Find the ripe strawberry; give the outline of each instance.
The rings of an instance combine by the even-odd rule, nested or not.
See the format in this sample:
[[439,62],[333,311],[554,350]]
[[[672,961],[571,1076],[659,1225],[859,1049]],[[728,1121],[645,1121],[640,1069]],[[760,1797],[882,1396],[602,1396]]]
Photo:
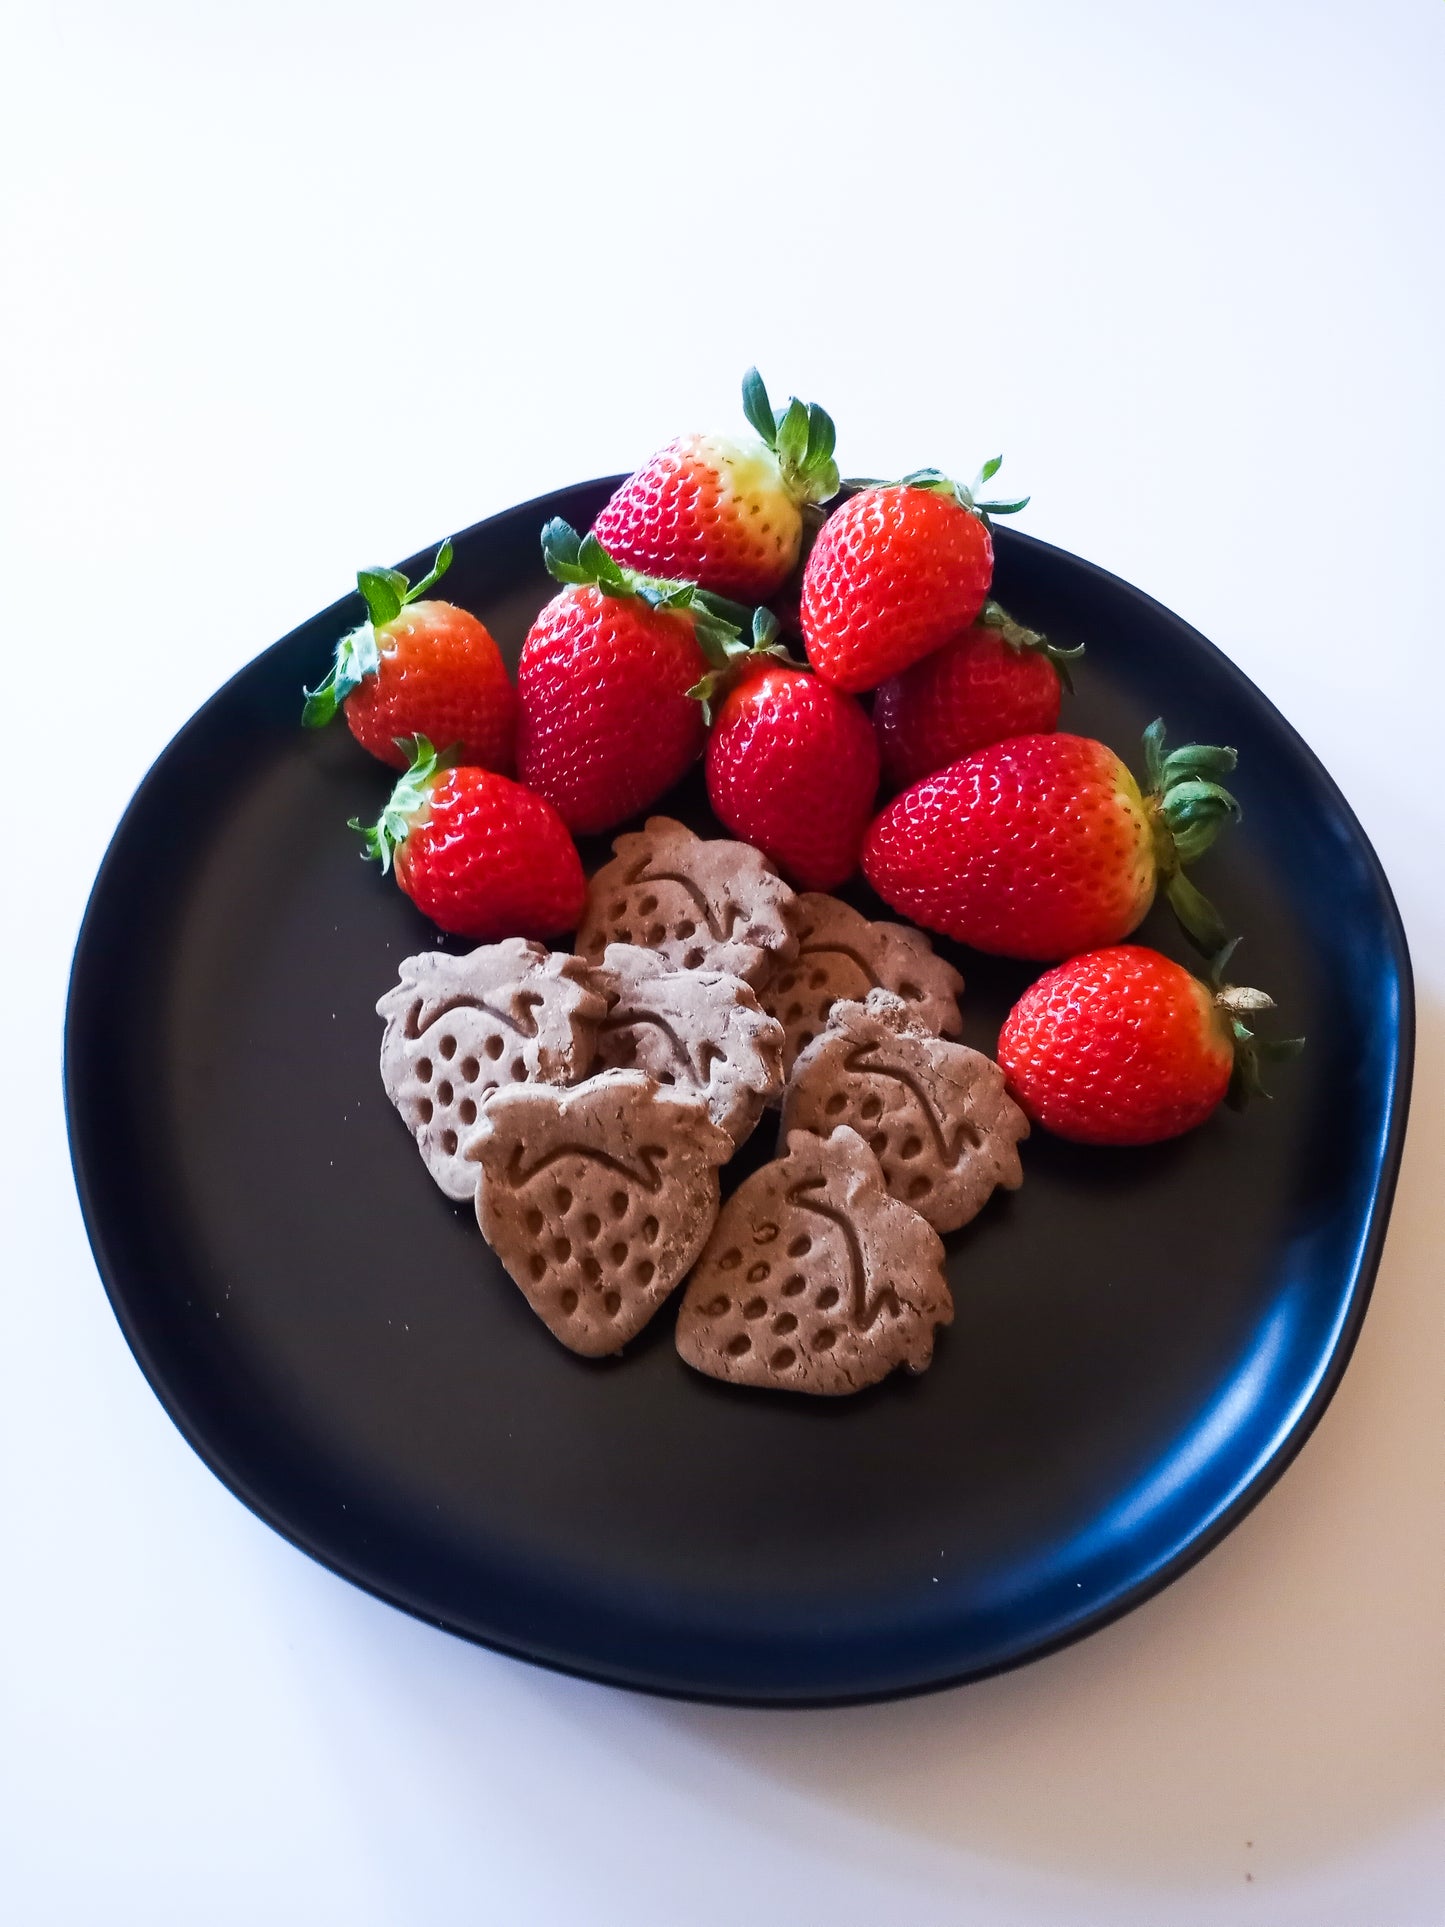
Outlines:
[[710,669],[703,642],[719,661],[724,643],[737,638],[738,629],[715,614],[691,584],[652,580],[620,567],[591,534],[581,541],[567,523],[554,519],[543,531],[543,554],[552,575],[567,586],[540,611],[523,646],[518,672],[521,712],[518,736],[518,766],[521,779],[552,803],[575,834],[600,832],[645,808],[680,780],[702,751],[706,729],[700,705],[688,695]]
[[804,571],[799,618],[808,658],[817,672],[842,690],[864,691],[901,672],[974,622],[984,606],[994,569],[989,515],[1018,512],[1029,498],[1008,502],[978,502],[975,494],[999,468],[1001,458],[993,458],[968,489],[933,470],[917,471],[898,484],[866,484],[828,518],[814,543]]
[[1179,919],[1208,955],[1224,937],[1217,914],[1182,873],[1239,808],[1216,779],[1234,768],[1234,750],[1191,744],[1164,756],[1162,723],[1155,722],[1144,736],[1150,788],[1144,796],[1125,764],[1102,743],[1062,732],[1021,736],[986,747],[914,783],[880,813],[865,838],[861,867],[879,896],[913,920],[989,953],[1050,962],[1122,939],[1139,925],[1161,884]]
[[1261,1044],[1242,1018],[1274,1006],[1264,993],[1220,983],[1232,943],[1218,957],[1208,985],[1151,948],[1124,945],[1089,951],[1047,972],[1025,992],[1004,1022],[997,1053],[1011,1092],[1030,1118],[1062,1137],[1094,1145],[1142,1145],[1174,1137],[1204,1122],[1228,1094],[1237,1101],[1259,1087],[1258,1061],[1296,1054],[1302,1038]]
[[363,834],[369,855],[395,871],[398,885],[439,928],[482,943],[514,936],[544,938],[576,929],[585,906],[586,884],[578,852],[559,814],[542,798],[513,780],[477,767],[445,767],[431,744],[419,736],[411,745],[411,764],[396,786],[378,822],[369,828],[352,818],[350,826]]
[[597,518],[592,532],[617,561],[648,574],[689,580],[717,593],[754,602],[768,596],[785,581],[800,556],[807,508],[834,495],[839,487],[834,424],[822,408],[791,399],[786,410],[775,413],[755,368],[743,380],[743,407],[759,439],[739,441],[724,436],[695,434],[671,442],[621,485]]
[[884,774],[891,787],[900,788],[988,744],[1012,736],[1052,731],[1058,725],[1062,688],[1069,685],[1069,664],[1083,654],[1082,646],[1065,650],[1013,620],[996,602],[989,602],[974,625],[883,685],[877,690],[872,713],[881,751]]
[[855,699],[836,691],[799,666],[777,660],[769,647],[777,625],[760,612],[758,644],[743,662],[723,702],[707,743],[706,774],[709,797],[718,819],[738,837],[764,851],[789,880],[804,890],[832,891],[854,874],[879,781],[879,749],[866,713]]
[[420,734],[457,750],[463,761],[505,773],[513,771],[517,697],[493,637],[476,617],[449,602],[421,599],[451,565],[452,545],[444,541],[430,573],[413,588],[397,570],[360,571],[357,580],[371,618],[341,639],[328,677],[314,690],[307,691],[302,721],[309,727],[323,727],[341,707],[353,735],[367,750],[392,767],[405,770],[409,758],[398,742]]

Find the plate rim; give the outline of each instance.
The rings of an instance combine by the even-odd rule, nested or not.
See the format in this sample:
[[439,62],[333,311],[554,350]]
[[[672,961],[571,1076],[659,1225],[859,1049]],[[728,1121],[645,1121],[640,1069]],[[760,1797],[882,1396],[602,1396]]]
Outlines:
[[[83,1223],[95,1268],[122,1334],[147,1384],[182,1437],[224,1487],[281,1538],[344,1581],[397,1609],[469,1643],[566,1676],[669,1700],[785,1711],[879,1704],[941,1692],[1000,1675],[1057,1653],[1120,1619],[1160,1593],[1211,1552],[1277,1484],[1314,1432],[1351,1362],[1372,1296],[1389,1229],[1411,1107],[1416,1037],[1414,974],[1404,922],[1380,858],[1353,808],[1316,753],[1260,687],[1216,644],[1147,592],[1083,557],[1012,527],[1002,532],[1007,545],[1055,556],[1189,632],[1236,695],[1263,710],[1305,760],[1364,854],[1381,914],[1381,933],[1398,981],[1387,1125],[1378,1142],[1378,1174],[1336,1338],[1308,1400],[1235,1496],[1154,1571],[1056,1635],[986,1666],[859,1692],[754,1694],[679,1686],[616,1670],[594,1669],[480,1634],[427,1608],[399,1586],[378,1585],[311,1541],[255,1491],[245,1473],[208,1439],[152,1355],[131,1313],[97,1207],[81,1123],[77,1037],[82,986],[109,879],[133,819],[186,737],[264,658],[289,647],[303,631],[332,618],[344,624],[353,593],[318,611],[242,664],[176,729],[139,779],[110,836],[87,897],[72,952],[63,1023],[62,1086],[67,1145]],[[483,518],[452,536],[461,543],[503,523],[554,512],[560,498],[618,486],[625,474],[568,483]],[[397,565],[407,572],[436,553],[434,542]]]

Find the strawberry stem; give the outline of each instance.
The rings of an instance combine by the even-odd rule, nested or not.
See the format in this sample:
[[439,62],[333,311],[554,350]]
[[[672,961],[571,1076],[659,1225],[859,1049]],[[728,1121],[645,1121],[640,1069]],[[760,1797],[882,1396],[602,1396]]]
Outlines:
[[411,758],[410,766],[397,782],[377,822],[369,827],[356,818],[349,819],[347,826],[361,834],[365,845],[364,857],[380,862],[384,874],[390,869],[396,849],[402,844],[429,803],[432,786],[437,776],[450,762],[452,751],[439,755],[427,737],[398,738],[398,744]]
[[779,639],[780,625],[772,610],[760,606],[751,613],[751,643],[744,643],[740,635],[723,652],[706,674],[686,694],[702,703],[705,723],[711,726],[716,705],[736,684],[747,671],[762,659],[771,659],[799,670],[807,670],[807,665],[797,661]]
[[753,618],[750,610],[700,589],[695,583],[644,576],[618,563],[592,533],[582,538],[564,519],[554,518],[545,525],[541,537],[545,565],[554,579],[568,586],[593,585],[604,594],[621,599],[638,598],[657,610],[678,609],[690,617],[697,640],[710,661],[721,663],[735,645],[741,646],[741,634]]
[[978,495],[1000,468],[1003,457],[997,456],[986,461],[971,485],[961,484],[937,469],[927,468],[911,471],[896,484],[867,478],[850,478],[840,486],[851,491],[880,486],[910,486],[946,496],[981,520],[986,527],[991,527],[991,516],[1016,514],[1028,505],[1032,497],[980,500]]
[[1071,694],[1075,693],[1070,667],[1085,654],[1085,645],[1081,644],[1068,648],[1053,644],[1046,636],[1018,622],[997,602],[990,599],[977,619],[979,625],[998,631],[1002,640],[1017,653],[1033,651],[1043,654],[1054,667],[1063,686]]
[[1205,853],[1227,822],[1237,821],[1241,812],[1237,800],[1217,779],[1234,771],[1238,755],[1231,747],[1190,744],[1166,754],[1163,719],[1156,719],[1143,734],[1147,778],[1146,801],[1153,824],[1156,861],[1165,896],[1186,934],[1206,956],[1214,956],[1225,942],[1224,925],[1216,909],[1183,873],[1185,867]]
[[1228,1019],[1234,1045],[1234,1066],[1225,1101],[1233,1108],[1241,1111],[1252,1097],[1271,1097],[1263,1081],[1262,1068],[1265,1064],[1292,1060],[1300,1055],[1306,1040],[1302,1037],[1278,1039],[1260,1038],[1244,1017],[1275,1009],[1274,999],[1260,990],[1225,983],[1223,975],[1241,939],[1237,938],[1221,945],[1211,960],[1209,975],[1215,1003]]

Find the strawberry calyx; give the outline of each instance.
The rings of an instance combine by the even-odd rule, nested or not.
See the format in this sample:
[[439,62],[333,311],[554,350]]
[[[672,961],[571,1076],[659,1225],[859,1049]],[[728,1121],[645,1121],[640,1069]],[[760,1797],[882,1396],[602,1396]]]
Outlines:
[[966,486],[933,467],[915,470],[892,482],[875,478],[850,478],[840,486],[854,492],[868,488],[906,486],[941,495],[953,501],[990,528],[992,516],[1017,514],[1028,505],[1031,497],[980,500],[980,495],[1001,466],[1002,455],[987,460],[971,483]]
[[417,736],[397,739],[397,744],[411,759],[408,769],[398,780],[376,824],[366,825],[356,818],[349,819],[348,826],[363,837],[365,858],[380,861],[384,875],[391,867],[394,854],[428,810],[434,782],[454,760],[455,751],[438,752],[425,736]]
[[1237,937],[1221,945],[1212,958],[1209,971],[1209,982],[1215,1006],[1229,1026],[1234,1046],[1234,1065],[1225,1101],[1234,1109],[1242,1110],[1252,1097],[1271,1097],[1262,1077],[1264,1065],[1296,1059],[1305,1047],[1305,1037],[1261,1038],[1247,1019],[1276,1008],[1274,1000],[1264,991],[1226,983],[1224,974],[1241,939]]
[[997,601],[990,599],[976,620],[978,625],[991,629],[1017,654],[1032,651],[1043,655],[1054,667],[1064,688],[1072,695],[1073,685],[1070,666],[1085,654],[1085,646],[1081,644],[1068,648],[1052,643],[1045,635],[1018,622]]
[[686,693],[701,703],[705,722],[710,726],[717,706],[743,678],[765,662],[771,660],[800,671],[806,671],[808,666],[795,658],[780,637],[780,623],[771,610],[760,606],[751,613],[751,641],[745,641],[740,632],[735,642],[725,647],[721,659]]
[[1209,848],[1223,827],[1241,815],[1237,800],[1217,779],[1232,772],[1237,762],[1236,750],[1222,746],[1189,744],[1166,754],[1163,719],[1156,719],[1143,734],[1147,781],[1145,801],[1153,829],[1155,859],[1164,894],[1187,936],[1206,957],[1214,957],[1225,943],[1225,928],[1217,910],[1185,875],[1183,870]]
[[774,411],[758,369],[749,368],[742,382],[743,413],[767,448],[777,456],[785,486],[799,505],[825,502],[838,492],[841,477],[834,456],[837,430],[829,414],[817,404],[806,404],[791,396],[785,409]]
[[553,518],[544,526],[541,537],[545,565],[554,579],[566,586],[596,586],[603,594],[620,599],[636,598],[657,610],[677,610],[689,615],[697,640],[710,662],[720,665],[737,644],[752,616],[748,610],[687,581],[650,577],[619,564],[592,533],[579,537],[576,530],[562,518]]
[[423,597],[448,570],[454,557],[451,539],[442,542],[430,571],[413,586],[399,569],[361,570],[357,576],[358,589],[367,605],[369,619],[343,636],[337,645],[331,669],[315,690],[304,690],[303,726],[315,728],[327,725],[348,696],[367,678],[380,672],[381,653],[376,632],[397,617],[405,606]]

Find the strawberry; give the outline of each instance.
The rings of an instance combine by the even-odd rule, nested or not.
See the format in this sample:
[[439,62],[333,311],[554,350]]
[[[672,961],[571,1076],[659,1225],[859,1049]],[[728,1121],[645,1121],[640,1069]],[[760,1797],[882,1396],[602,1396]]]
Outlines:
[[[736,670],[708,740],[705,777],[714,814],[736,836],[762,850],[792,883],[808,891],[833,891],[854,873],[879,782],[879,751],[868,716],[859,703],[786,659],[778,660],[772,645],[776,622],[761,610],[755,620],[755,645]],[[708,696],[717,678],[709,678],[697,693]]]
[[1238,816],[1238,804],[1216,779],[1234,768],[1234,750],[1194,744],[1164,755],[1162,723],[1156,722],[1144,735],[1150,787],[1145,795],[1121,760],[1101,742],[1061,732],[1020,736],[984,748],[914,783],[881,812],[865,837],[863,872],[882,899],[915,921],[989,953],[1048,962],[1121,940],[1139,925],[1161,884],[1181,923],[1208,954],[1224,939],[1217,914],[1183,874],[1183,866],[1206,850],[1225,821]]
[[692,584],[655,580],[619,566],[592,534],[581,540],[565,522],[554,520],[543,530],[543,552],[550,573],[566,587],[541,610],[524,642],[518,672],[521,712],[518,740],[519,777],[552,803],[575,834],[600,832],[647,807],[681,778],[703,750],[706,726],[700,705],[688,695],[710,669],[704,641],[715,660],[739,632],[713,610]]
[[478,767],[447,767],[425,737],[412,741],[410,762],[375,826],[349,823],[364,836],[368,855],[394,871],[399,887],[439,928],[481,943],[517,936],[543,938],[576,929],[585,906],[586,884],[578,852],[560,816],[543,798],[511,779]]
[[974,625],[877,689],[872,714],[880,745],[884,775],[892,788],[900,788],[988,744],[1011,736],[1052,731],[1058,724],[1062,689],[1069,685],[1069,664],[1083,654],[1082,647],[1059,649],[1040,634],[1014,621],[996,602],[989,601]]
[[919,470],[898,484],[863,484],[824,524],[810,552],[803,577],[799,619],[809,662],[824,679],[851,693],[866,690],[903,671],[973,623],[983,609],[994,571],[989,515],[1016,513],[1028,501],[978,502],[976,493],[997,471],[1001,458],[993,458],[968,489],[933,470]]
[[463,761],[506,773],[513,771],[517,697],[493,637],[476,617],[449,602],[421,599],[451,565],[452,544],[444,541],[429,574],[414,586],[397,570],[362,570],[357,579],[370,619],[341,638],[328,677],[314,690],[306,691],[303,721],[309,728],[326,725],[341,707],[354,737],[374,755],[394,768],[406,769],[408,758],[400,742],[420,734],[457,749]]
[[1004,1023],[996,1051],[1011,1092],[1031,1119],[1062,1137],[1094,1145],[1143,1145],[1180,1135],[1205,1121],[1228,1094],[1236,1103],[1259,1088],[1259,1061],[1296,1054],[1304,1040],[1258,1041],[1244,1017],[1274,1006],[1263,992],[1225,985],[1220,981],[1234,944],[1218,955],[1208,985],[1153,949],[1127,944],[1089,951],[1046,972],[1017,1002]]
[[617,561],[648,574],[689,580],[717,593],[753,602],[767,597],[785,581],[800,556],[807,510],[837,493],[840,478],[833,457],[836,430],[829,416],[819,407],[791,399],[785,411],[773,412],[760,375],[752,368],[743,382],[743,410],[759,439],[743,441],[717,435],[691,434],[668,444],[622,484],[598,516],[592,531]]

